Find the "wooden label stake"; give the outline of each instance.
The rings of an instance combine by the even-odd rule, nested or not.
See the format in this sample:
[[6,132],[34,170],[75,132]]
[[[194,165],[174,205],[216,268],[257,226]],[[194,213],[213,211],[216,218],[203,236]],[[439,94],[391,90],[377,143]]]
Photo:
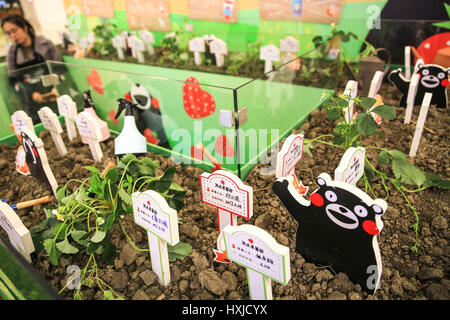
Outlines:
[[410,157],[414,157],[416,155],[417,151],[419,145],[427,115],[428,111],[431,101],[432,97],[432,93],[426,92],[428,93],[425,93],[424,99],[422,104],[417,122],[416,128],[411,147],[409,154]]
[[264,73],[266,74],[272,71],[273,69],[273,62],[276,61],[280,60],[280,50],[274,45],[269,45],[262,47],[260,53],[260,60],[264,60],[265,62],[265,66]]
[[291,278],[290,265],[290,255],[288,247],[278,244],[274,238],[267,232],[255,226],[251,225],[232,226],[228,225],[220,234],[217,242],[218,250],[215,250],[216,258],[216,262],[222,262],[217,259],[226,259],[229,261],[234,262],[246,268],[248,281],[250,298],[253,300],[272,300],[272,288],[271,281],[273,280],[283,285],[287,285]]
[[23,224],[21,220],[10,206],[4,202],[0,202],[0,225],[7,233],[10,241],[12,245],[27,261],[31,263],[31,259],[30,254],[35,251],[34,245],[31,236],[30,232]]
[[204,53],[206,50],[205,40],[197,37],[192,39],[189,42],[189,51],[194,52],[194,60],[196,65],[201,65],[202,63],[202,59],[200,53]]
[[220,232],[228,225],[236,225],[237,221],[236,214],[249,221],[253,214],[253,188],[244,184],[238,177],[230,172],[223,170],[218,170],[211,174],[204,172],[200,178],[201,185],[202,201],[217,208],[219,231]]
[[103,157],[103,153],[99,141],[101,138],[101,134],[100,129],[97,122],[93,116],[86,111],[83,111],[76,116],[76,123],[81,137],[83,137],[87,139],[94,161],[100,161]]
[[56,146],[58,152],[60,156],[64,156],[68,153],[63,141],[61,134],[63,131],[61,124],[59,121],[57,115],[48,107],[46,106],[41,108],[38,112],[39,117],[45,129],[49,131]]
[[63,96],[58,97],[57,102],[59,114],[64,117],[66,125],[69,140],[71,141],[77,136],[77,132],[75,124],[75,119],[77,115],[77,107],[75,103],[70,96],[66,95],[61,95]]

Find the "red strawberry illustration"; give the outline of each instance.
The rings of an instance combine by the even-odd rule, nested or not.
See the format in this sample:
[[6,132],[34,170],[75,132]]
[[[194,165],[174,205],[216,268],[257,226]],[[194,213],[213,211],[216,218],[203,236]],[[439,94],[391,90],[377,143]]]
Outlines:
[[108,115],[111,120],[112,121],[117,125],[119,123],[118,119],[115,119],[116,113],[114,110],[111,110],[108,114]]
[[159,109],[159,103],[158,99],[157,99],[153,97],[151,99],[151,104],[155,109]]
[[104,90],[103,86],[102,81],[98,72],[94,69],[93,68],[90,74],[89,74],[87,79],[89,84],[94,90],[100,94],[104,95]]
[[145,136],[148,143],[153,144],[158,144],[159,140],[155,137],[152,131],[148,128],[147,127],[144,131],[144,136]]
[[205,91],[201,88],[197,79],[193,77],[189,77],[183,85],[183,98],[184,108],[189,117],[196,119],[201,118],[207,117],[213,114],[215,111],[216,106],[214,98],[209,93]]
[[217,137],[215,144],[215,153],[226,157],[234,157],[235,153],[235,150],[232,144],[230,144],[225,135],[221,135]]

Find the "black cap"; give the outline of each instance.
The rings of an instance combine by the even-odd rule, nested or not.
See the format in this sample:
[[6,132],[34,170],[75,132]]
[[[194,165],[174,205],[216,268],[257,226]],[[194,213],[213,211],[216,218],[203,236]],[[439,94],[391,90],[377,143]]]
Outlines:
[[87,90],[83,92],[82,96],[84,103],[84,108],[94,108],[95,110],[95,106],[92,100],[90,90]]
[[116,99],[119,103],[118,110],[116,114],[115,119],[116,119],[120,116],[121,112],[125,109],[125,116],[129,116],[134,114],[132,114],[132,109],[137,107],[137,105],[126,99],[120,98]]

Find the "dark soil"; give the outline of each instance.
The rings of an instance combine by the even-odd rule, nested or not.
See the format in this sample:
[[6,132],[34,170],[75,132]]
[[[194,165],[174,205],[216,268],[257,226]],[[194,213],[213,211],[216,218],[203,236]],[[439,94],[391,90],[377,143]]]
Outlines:
[[[449,276],[450,234],[448,226],[449,208],[449,192],[433,188],[408,195],[408,199],[420,215],[418,253],[413,253],[410,248],[414,245],[415,234],[409,227],[417,220],[401,195],[393,189],[388,200],[389,208],[383,217],[384,228],[378,238],[383,264],[381,288],[375,295],[362,291],[360,285],[352,283],[345,274],[324,266],[314,265],[295,252],[296,223],[269,189],[275,176],[261,176],[259,164],[246,179],[246,183],[254,188],[254,217],[249,221],[238,218],[238,224],[250,223],[268,231],[280,243],[291,248],[291,281],[285,286],[273,282],[273,299],[361,300],[366,299],[406,300],[415,299],[449,299],[450,280]],[[174,181],[186,189],[185,206],[178,214],[182,219],[180,226],[180,241],[191,243],[193,250],[192,254],[171,264],[171,283],[165,288],[157,284],[156,275],[152,272],[149,254],[134,250],[116,223],[110,236],[117,249],[114,265],[108,266],[99,261],[99,276],[125,299],[174,299],[178,300],[249,299],[249,294],[245,269],[236,264],[222,264],[213,262],[218,232],[215,208],[201,203],[199,176],[203,170],[178,165]],[[448,139],[447,131],[450,120],[448,111],[431,107],[417,156],[411,161],[426,172],[440,175],[444,179],[450,179]],[[72,145],[64,135],[69,155],[63,158],[59,157],[48,132],[41,133],[53,172],[60,185],[72,178],[82,179],[90,175],[84,166],[95,165],[101,170],[105,165],[93,161],[88,147],[77,140]],[[0,192],[2,199],[7,199],[10,204],[52,194],[32,178],[23,176],[14,170],[15,148],[2,145],[0,161]],[[296,175],[306,185],[310,185],[310,192],[316,189],[315,178],[324,171],[332,174],[343,153],[340,149],[322,144],[314,144],[313,158],[305,154],[296,169]],[[378,131],[380,135],[373,135],[365,140],[366,144],[400,150],[408,154],[415,126],[403,124],[404,108],[397,108],[397,120],[383,122]],[[59,267],[51,266],[46,252],[32,253],[33,264],[57,291],[64,287],[67,276],[66,269],[70,264],[85,267],[87,256],[62,256]],[[307,139],[331,132],[333,127],[324,111],[314,110],[311,115],[311,119],[295,132],[304,131]],[[122,218],[127,233],[139,248],[148,248],[146,232],[134,223],[132,214]],[[45,218],[42,206],[38,205],[31,208],[19,210],[18,214],[28,229]],[[397,92],[391,90],[389,85],[383,85],[382,91],[386,104],[396,105],[399,97]],[[103,163],[113,159],[113,139],[101,144],[105,156]],[[84,290],[87,299],[103,299],[102,291],[95,287]],[[173,165],[172,161],[161,156],[149,153],[150,157],[159,161],[162,170]],[[375,179],[372,184],[378,197],[385,197],[385,192],[379,180]],[[66,289],[61,294],[67,299],[72,299],[73,292]],[[368,153],[369,158],[376,164],[376,154]],[[417,119],[419,110],[415,109],[413,121]],[[46,205],[56,208],[56,200]],[[378,169],[387,170],[391,169],[377,165]],[[359,187],[363,189],[364,185],[360,182]]]

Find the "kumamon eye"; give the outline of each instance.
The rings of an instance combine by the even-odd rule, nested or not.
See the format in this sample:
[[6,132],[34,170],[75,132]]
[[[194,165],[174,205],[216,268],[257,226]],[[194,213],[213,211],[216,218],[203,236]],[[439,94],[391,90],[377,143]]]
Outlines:
[[358,206],[355,206],[354,210],[357,215],[361,217],[366,217],[368,214],[368,212],[366,208],[360,205],[356,205]]
[[436,76],[440,79],[444,79],[445,75],[443,72],[440,73]]
[[326,191],[325,194],[326,199],[331,202],[336,202],[337,200],[337,196],[334,192],[330,191]]
[[430,73],[429,70],[426,69],[422,71],[422,75],[426,76],[427,75]]

